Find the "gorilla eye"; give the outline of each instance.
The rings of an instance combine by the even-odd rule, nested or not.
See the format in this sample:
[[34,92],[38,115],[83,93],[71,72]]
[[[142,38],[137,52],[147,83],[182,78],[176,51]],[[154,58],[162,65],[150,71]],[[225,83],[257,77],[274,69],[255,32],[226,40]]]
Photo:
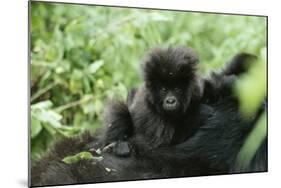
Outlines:
[[167,90],[167,88],[165,87],[161,87],[161,91],[166,92]]
[[179,93],[183,91],[178,87],[175,87],[175,91]]

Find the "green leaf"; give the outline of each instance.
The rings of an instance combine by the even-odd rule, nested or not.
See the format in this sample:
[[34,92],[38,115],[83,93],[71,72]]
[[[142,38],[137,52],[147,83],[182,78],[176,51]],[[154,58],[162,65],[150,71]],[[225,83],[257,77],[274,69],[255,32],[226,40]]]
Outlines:
[[57,131],[53,126],[48,123],[42,123],[42,125],[47,132],[52,136],[55,136],[57,132]]
[[50,100],[46,100],[46,101],[39,102],[35,104],[31,105],[31,109],[50,109],[53,105],[53,104]]
[[82,160],[91,160],[100,161],[104,158],[100,156],[101,157],[95,157],[89,152],[84,152],[86,151],[82,152],[81,152],[75,155],[64,157],[66,158],[62,159],[63,162],[67,164],[73,164],[78,162]]
[[239,97],[240,103],[240,109],[243,114],[247,117],[251,117],[256,113],[264,99],[266,95],[267,82],[266,77],[266,64],[263,62],[257,62],[251,67],[250,72],[246,74],[241,76],[236,85],[235,90],[236,95]]
[[63,126],[57,130],[63,135],[67,137],[73,136],[79,134],[81,130],[79,127],[69,126]]
[[34,138],[41,132],[42,128],[41,122],[35,117],[32,115],[31,116],[31,138]]
[[153,20],[154,21],[172,21],[172,18],[167,16],[166,15],[161,13],[154,12],[150,14],[149,15],[149,19]]
[[104,61],[103,60],[99,60],[97,61],[96,61],[93,63],[89,65],[89,72],[93,74],[94,73],[98,71],[96,70],[98,70],[104,65]]
[[256,124],[255,127],[250,134],[246,140],[239,153],[237,157],[237,162],[236,167],[239,169],[247,169],[247,168],[249,165],[254,156],[255,156],[256,152],[266,137],[267,133],[267,123],[266,125],[267,120],[266,116],[266,112],[264,112],[259,119]]
[[55,112],[51,111],[41,111],[36,113],[36,117],[42,122],[48,123],[54,127],[54,128],[58,128],[62,126],[60,122],[60,121],[62,118],[63,117]]

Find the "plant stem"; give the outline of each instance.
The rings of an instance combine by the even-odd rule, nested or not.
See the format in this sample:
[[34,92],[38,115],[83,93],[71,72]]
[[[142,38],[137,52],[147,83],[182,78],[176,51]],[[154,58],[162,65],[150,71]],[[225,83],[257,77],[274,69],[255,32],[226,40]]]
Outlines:
[[64,105],[58,107],[53,110],[57,112],[60,113],[65,110],[69,108],[71,108],[82,104],[86,102],[87,102],[93,98],[94,97],[90,97],[90,98],[85,99],[87,100],[83,99],[82,99],[68,103]]
[[32,96],[31,95],[31,100],[30,98],[31,102],[32,102],[39,97],[51,89],[59,83],[56,82],[54,82],[41,89]]

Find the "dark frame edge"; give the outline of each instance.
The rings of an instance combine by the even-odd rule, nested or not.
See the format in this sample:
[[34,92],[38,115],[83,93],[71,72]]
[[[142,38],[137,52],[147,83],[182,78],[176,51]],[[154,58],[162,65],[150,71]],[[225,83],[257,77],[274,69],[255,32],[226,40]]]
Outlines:
[[27,77],[28,81],[28,87],[27,91],[28,99],[27,101],[28,105],[28,113],[27,111],[28,117],[28,139],[28,173],[27,177],[28,181],[27,180],[28,187],[31,187],[31,105],[30,101],[31,89],[30,85],[31,77],[31,48],[31,25],[31,2],[30,0],[27,2],[28,12],[28,29],[27,27],[28,33],[28,42],[27,46],[28,50],[27,59],[28,60],[27,65],[28,73]]
[[153,10],[169,11],[182,12],[188,12],[197,13],[216,14],[230,15],[237,16],[247,16],[264,17],[268,17],[267,15],[251,14],[241,14],[237,13],[221,12],[202,11],[187,10],[179,9],[169,9],[153,7],[140,7],[130,6],[112,5],[99,4],[81,3],[68,2],[56,1],[49,1],[33,0],[29,0],[30,2],[35,3],[44,3],[61,4],[78,5],[97,6],[107,7],[116,8],[132,8],[136,9]]

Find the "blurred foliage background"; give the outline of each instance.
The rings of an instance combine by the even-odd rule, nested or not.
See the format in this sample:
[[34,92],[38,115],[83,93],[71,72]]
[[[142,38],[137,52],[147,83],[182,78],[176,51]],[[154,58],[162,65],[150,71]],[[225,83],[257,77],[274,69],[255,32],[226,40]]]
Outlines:
[[220,67],[235,54],[242,51],[252,53],[259,57],[259,61],[247,75],[243,76],[234,89],[241,100],[241,110],[247,115],[253,114],[264,98],[266,94],[266,18],[260,17],[169,11],[164,11],[93,6],[32,2],[30,15],[31,21],[30,29],[31,35],[30,49],[31,53],[31,156],[33,161],[39,158],[55,140],[67,136],[71,136],[87,130],[94,132],[101,124],[103,108],[109,98],[125,98],[128,88],[138,85],[141,81],[139,73],[139,61],[148,49],[157,45],[166,46],[185,45],[190,46],[197,51],[200,56],[200,70],[203,74]]

